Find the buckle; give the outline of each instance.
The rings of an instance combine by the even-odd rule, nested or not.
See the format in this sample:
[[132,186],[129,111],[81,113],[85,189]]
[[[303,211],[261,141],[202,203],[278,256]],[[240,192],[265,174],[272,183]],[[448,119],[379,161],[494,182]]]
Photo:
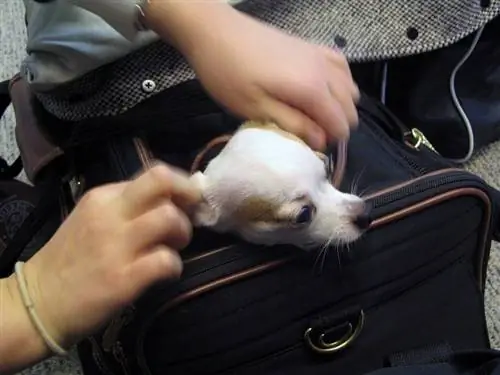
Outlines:
[[319,328],[310,327],[305,331],[304,336],[305,341],[308,347],[313,351],[320,354],[331,354],[336,353],[350,346],[360,334],[364,326],[365,318],[364,310],[359,310],[358,313],[350,317],[346,317],[335,323],[328,324],[328,327],[324,326]]

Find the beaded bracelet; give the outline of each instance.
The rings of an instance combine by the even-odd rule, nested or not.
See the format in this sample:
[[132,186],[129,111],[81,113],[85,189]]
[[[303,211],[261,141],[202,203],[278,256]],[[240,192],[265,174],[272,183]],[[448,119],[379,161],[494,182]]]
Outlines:
[[23,303],[28,313],[33,324],[38,331],[41,336],[46,344],[55,354],[60,355],[66,355],[69,353],[59,345],[54,340],[47,331],[41,321],[37,313],[33,302],[29,294],[23,270],[24,262],[17,262],[15,266],[15,273],[19,289]]

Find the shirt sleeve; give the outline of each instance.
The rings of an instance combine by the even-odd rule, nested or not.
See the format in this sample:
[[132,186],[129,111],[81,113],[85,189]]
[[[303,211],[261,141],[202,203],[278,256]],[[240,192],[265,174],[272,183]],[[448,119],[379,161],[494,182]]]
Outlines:
[[138,26],[140,12],[137,6],[142,1],[138,0],[68,0],[69,2],[90,12],[100,17],[112,27],[129,40],[133,40],[142,29]]

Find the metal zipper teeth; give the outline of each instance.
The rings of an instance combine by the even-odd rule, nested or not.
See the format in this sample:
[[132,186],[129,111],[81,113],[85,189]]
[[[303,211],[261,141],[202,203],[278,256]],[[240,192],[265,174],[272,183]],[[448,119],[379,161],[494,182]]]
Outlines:
[[429,178],[436,177],[442,174],[449,173],[458,173],[466,175],[472,176],[470,173],[462,169],[456,168],[446,168],[444,169],[436,170],[412,179],[406,180],[403,182],[389,186],[389,187],[376,191],[363,197],[367,200],[372,200],[383,199],[383,196],[391,194],[400,189],[408,187]]
[[[377,208],[381,206],[391,204],[399,200],[401,200],[413,194],[426,192],[428,190],[437,188],[441,186],[453,183],[470,182],[479,182],[479,178],[476,177],[463,170],[445,169],[428,174],[416,179],[410,184],[397,187],[395,190],[386,192],[384,194],[372,196],[374,198],[365,198],[370,200],[374,208]],[[451,173],[448,175],[438,176],[445,173]]]
[[[457,168],[449,168],[432,172],[417,178],[377,192],[364,198],[373,202],[374,208],[393,203],[417,192],[421,192],[454,182],[473,182],[478,183],[480,178],[464,170]],[[480,245],[480,253],[478,257],[478,263],[476,266],[476,273],[479,283],[480,290],[484,292],[485,284],[484,272],[486,266],[485,261],[486,249],[488,241],[487,235],[491,225],[491,202],[487,194],[478,187],[472,188],[467,189],[474,189],[478,191],[477,196],[484,201],[488,208],[485,216],[487,221],[483,241],[485,242]],[[426,189],[421,189],[415,188],[415,184],[421,184],[427,184]],[[383,220],[383,216],[374,220],[372,224],[377,225]],[[436,177],[435,184],[429,183]],[[391,214],[386,214],[385,217],[391,217]],[[441,176],[448,173],[448,176]]]

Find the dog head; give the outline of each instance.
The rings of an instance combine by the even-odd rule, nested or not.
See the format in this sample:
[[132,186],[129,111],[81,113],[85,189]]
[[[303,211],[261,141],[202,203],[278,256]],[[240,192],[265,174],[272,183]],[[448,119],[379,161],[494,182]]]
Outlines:
[[215,158],[209,163],[204,171],[197,171],[192,177],[202,190],[204,201],[198,208],[193,217],[194,225],[208,227],[220,232],[230,232],[237,233],[249,242],[266,245],[289,244],[305,249],[309,249],[326,245],[338,245],[352,242],[359,238],[369,225],[366,203],[360,197],[337,190],[329,181],[329,163],[325,156],[315,152],[300,139],[270,123],[266,124],[247,122],[239,129]]

